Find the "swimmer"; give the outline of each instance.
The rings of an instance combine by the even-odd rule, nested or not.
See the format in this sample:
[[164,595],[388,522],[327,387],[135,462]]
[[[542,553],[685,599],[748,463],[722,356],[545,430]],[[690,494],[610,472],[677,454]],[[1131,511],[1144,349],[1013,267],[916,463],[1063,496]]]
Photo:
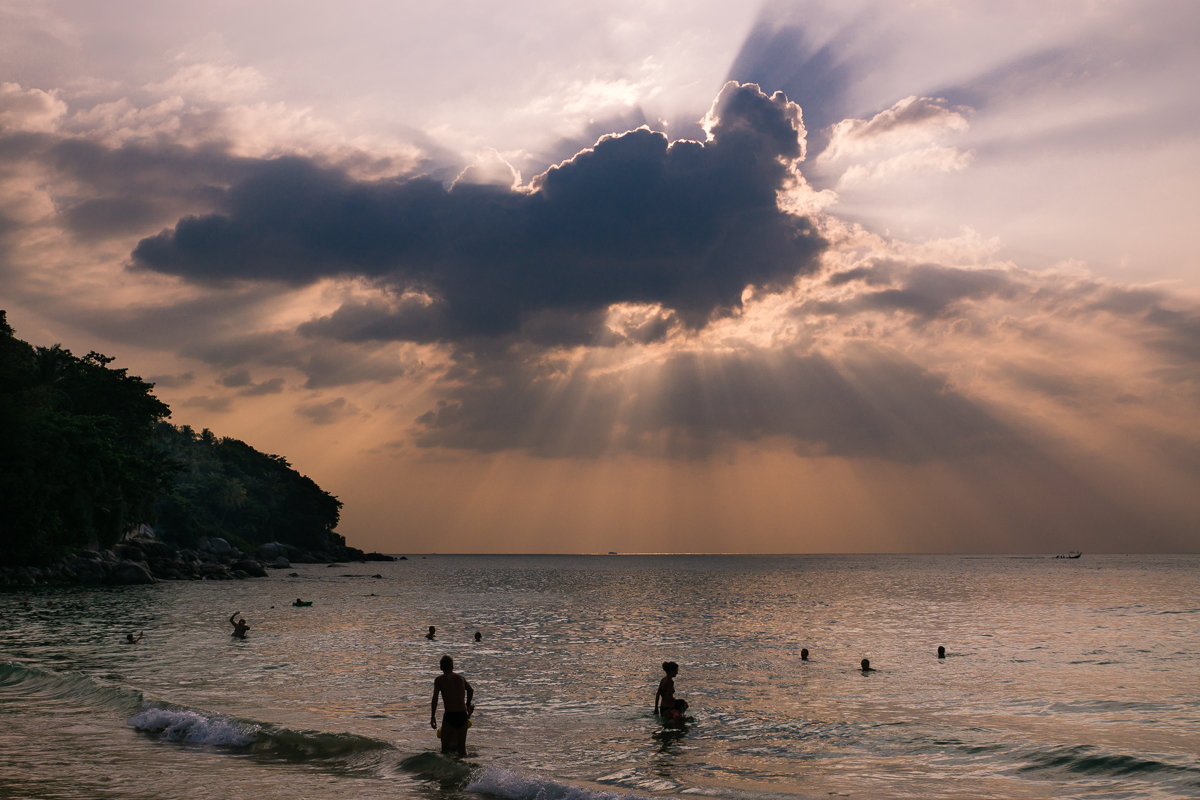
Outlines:
[[453,672],[453,659],[448,655],[444,655],[440,660],[439,665],[443,674],[435,678],[431,709],[431,728],[438,729],[436,716],[439,693],[443,698],[445,709],[443,716],[441,732],[441,752],[450,753],[453,748],[459,756],[466,757],[466,737],[469,724],[469,718],[473,712],[473,687],[465,678]]
[[877,671],[873,668],[870,665],[869,659],[865,658],[861,660],[860,668],[863,673],[867,673]]
[[944,659],[946,656],[946,652],[944,646],[939,645],[937,649],[937,657],[940,659]]
[[476,631],[474,634],[474,639],[476,642],[480,642],[482,640],[482,636],[480,632]]
[[435,640],[436,630],[435,626],[430,625],[428,629],[428,632],[425,637],[428,640]]
[[139,632],[136,637],[131,633],[126,634],[126,644],[134,644],[140,641],[143,637],[143,632]]
[[235,617],[238,617],[240,612],[235,612],[231,616],[229,620],[234,629],[230,636],[244,640],[246,633],[251,628],[242,617],[235,621]]
[[808,661],[809,652],[807,648],[802,648],[800,657],[802,661]]

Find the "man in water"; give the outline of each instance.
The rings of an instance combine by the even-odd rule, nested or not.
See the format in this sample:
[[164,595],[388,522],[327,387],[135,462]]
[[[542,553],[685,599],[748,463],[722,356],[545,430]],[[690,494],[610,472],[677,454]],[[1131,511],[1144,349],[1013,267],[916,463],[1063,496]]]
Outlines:
[[231,635],[236,638],[244,639],[246,634],[250,627],[245,621],[244,618],[240,618],[235,621],[235,617],[238,617],[240,612],[235,612],[231,616],[229,620],[234,629]]
[[862,672],[865,673],[876,671],[875,669],[870,666],[869,659],[865,658],[861,660],[860,667]]
[[428,640],[434,640],[436,635],[436,630],[435,626],[430,625],[428,629],[428,632],[425,637]]
[[127,633],[126,638],[126,642],[129,644],[134,644],[140,641],[143,636],[143,632],[139,632],[136,637],[131,633]]
[[436,716],[439,693],[443,698],[445,709],[443,716],[441,736],[441,752],[450,754],[452,746],[462,758],[466,756],[466,737],[470,715],[473,711],[473,688],[465,678],[453,672],[453,659],[448,655],[444,655],[439,662],[443,674],[435,678],[431,709],[431,727],[438,728]]

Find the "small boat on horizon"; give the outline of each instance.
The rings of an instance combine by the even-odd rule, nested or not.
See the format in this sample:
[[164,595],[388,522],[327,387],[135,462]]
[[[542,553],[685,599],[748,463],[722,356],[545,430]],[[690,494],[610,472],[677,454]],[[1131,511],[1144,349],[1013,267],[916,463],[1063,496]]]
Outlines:
[[1082,555],[1082,551],[1071,551],[1066,554],[1058,554],[1053,558],[1060,559],[1079,559]]

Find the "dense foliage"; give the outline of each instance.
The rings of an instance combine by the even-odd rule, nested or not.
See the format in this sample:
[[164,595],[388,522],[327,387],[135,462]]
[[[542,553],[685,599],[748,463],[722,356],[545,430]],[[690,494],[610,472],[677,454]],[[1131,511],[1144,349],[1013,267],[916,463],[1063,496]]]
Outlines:
[[59,346],[35,347],[15,337],[4,312],[0,310],[0,562],[11,564],[43,564],[75,548],[108,548],[139,523],[155,524],[165,540],[190,545],[205,536],[221,536],[245,548],[273,539],[316,551],[345,541],[334,532],[342,503],[293,470],[283,457],[261,453],[242,442],[167,424],[170,408],[152,394],[153,385],[110,366],[112,359],[93,351],[80,358]]
[[188,427],[177,428],[164,423],[159,426],[158,441],[171,458],[184,467],[175,479],[175,490],[161,498],[156,508],[156,519],[161,536],[189,547],[204,536],[219,535],[246,549],[268,541],[280,541],[308,550],[324,550],[332,544],[344,544],[343,538],[334,533],[342,503],[307,477],[297,473],[282,456],[265,454],[234,438],[217,438],[207,429],[198,434]]

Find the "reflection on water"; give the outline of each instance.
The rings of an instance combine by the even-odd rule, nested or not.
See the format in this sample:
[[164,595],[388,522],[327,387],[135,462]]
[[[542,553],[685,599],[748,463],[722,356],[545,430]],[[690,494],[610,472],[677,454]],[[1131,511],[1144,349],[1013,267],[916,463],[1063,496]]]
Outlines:
[[[948,797],[1013,797],[1184,796],[1200,794],[1200,703],[1200,592],[1197,557],[1085,557],[1079,560],[936,557],[474,557],[416,559],[364,569],[305,566],[258,581],[178,583],[103,589],[49,589],[0,595],[0,661],[17,663],[0,676],[0,749],[6,761],[0,796],[195,797],[197,785],[228,797],[460,797],[481,792],[500,797],[626,792],[646,795]],[[448,652],[478,692],[467,764],[440,756],[427,721],[432,682],[440,655]],[[666,727],[650,712],[663,661],[679,661],[678,694],[689,699],[691,723]],[[243,642],[229,636],[228,616],[238,610],[252,627]],[[864,676],[856,667],[865,656],[878,671]],[[34,788],[53,770],[57,788]],[[209,786],[218,771],[237,783]],[[137,630],[146,634],[136,646],[122,640]],[[314,601],[312,607],[292,607],[297,596]],[[437,625],[437,641],[423,638],[429,625]]]

